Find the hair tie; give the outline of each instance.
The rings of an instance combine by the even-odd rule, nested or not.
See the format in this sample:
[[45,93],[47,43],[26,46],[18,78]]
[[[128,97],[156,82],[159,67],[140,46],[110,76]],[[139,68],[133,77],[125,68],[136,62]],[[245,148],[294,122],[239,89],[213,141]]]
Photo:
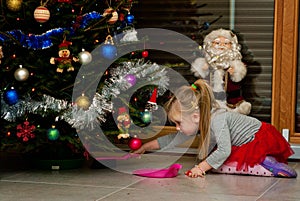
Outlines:
[[194,84],[192,84],[191,87],[192,90],[195,91],[199,88]]

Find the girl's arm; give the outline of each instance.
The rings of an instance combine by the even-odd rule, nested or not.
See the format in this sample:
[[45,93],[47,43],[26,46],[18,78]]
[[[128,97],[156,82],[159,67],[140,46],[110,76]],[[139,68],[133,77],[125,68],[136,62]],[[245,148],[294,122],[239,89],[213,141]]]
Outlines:
[[142,154],[146,152],[147,151],[160,149],[160,147],[157,139],[150,141],[144,144],[138,149],[133,152],[135,154]]

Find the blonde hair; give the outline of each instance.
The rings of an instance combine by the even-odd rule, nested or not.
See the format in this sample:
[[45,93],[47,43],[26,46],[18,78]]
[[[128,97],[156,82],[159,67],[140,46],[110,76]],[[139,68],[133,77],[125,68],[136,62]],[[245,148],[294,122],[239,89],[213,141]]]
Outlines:
[[211,113],[211,109],[219,107],[215,99],[212,91],[209,85],[204,81],[204,80],[200,79],[193,83],[193,87],[189,86],[183,86],[176,90],[174,94],[165,105],[165,108],[168,114],[168,118],[172,121],[176,115],[189,115],[193,113],[198,110],[200,113],[199,129],[200,133],[199,148],[199,158],[202,159],[206,158],[208,154],[208,149],[210,138],[210,129]]

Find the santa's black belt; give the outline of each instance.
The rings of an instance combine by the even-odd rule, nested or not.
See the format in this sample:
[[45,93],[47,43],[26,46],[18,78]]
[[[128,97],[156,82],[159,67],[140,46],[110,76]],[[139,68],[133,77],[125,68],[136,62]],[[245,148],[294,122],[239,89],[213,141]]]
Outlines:
[[240,97],[241,95],[241,90],[237,90],[233,91],[227,92],[227,97],[228,99]]

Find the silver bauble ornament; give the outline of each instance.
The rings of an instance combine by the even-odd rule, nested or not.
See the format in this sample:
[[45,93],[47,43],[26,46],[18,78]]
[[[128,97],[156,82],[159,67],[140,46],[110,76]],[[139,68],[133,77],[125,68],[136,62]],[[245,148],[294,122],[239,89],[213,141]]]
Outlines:
[[79,60],[82,65],[85,65],[91,62],[92,61],[92,57],[91,53],[90,53],[87,51],[83,51],[79,53]]
[[29,71],[25,68],[19,68],[14,72],[14,76],[17,81],[26,81],[28,79],[29,75]]

